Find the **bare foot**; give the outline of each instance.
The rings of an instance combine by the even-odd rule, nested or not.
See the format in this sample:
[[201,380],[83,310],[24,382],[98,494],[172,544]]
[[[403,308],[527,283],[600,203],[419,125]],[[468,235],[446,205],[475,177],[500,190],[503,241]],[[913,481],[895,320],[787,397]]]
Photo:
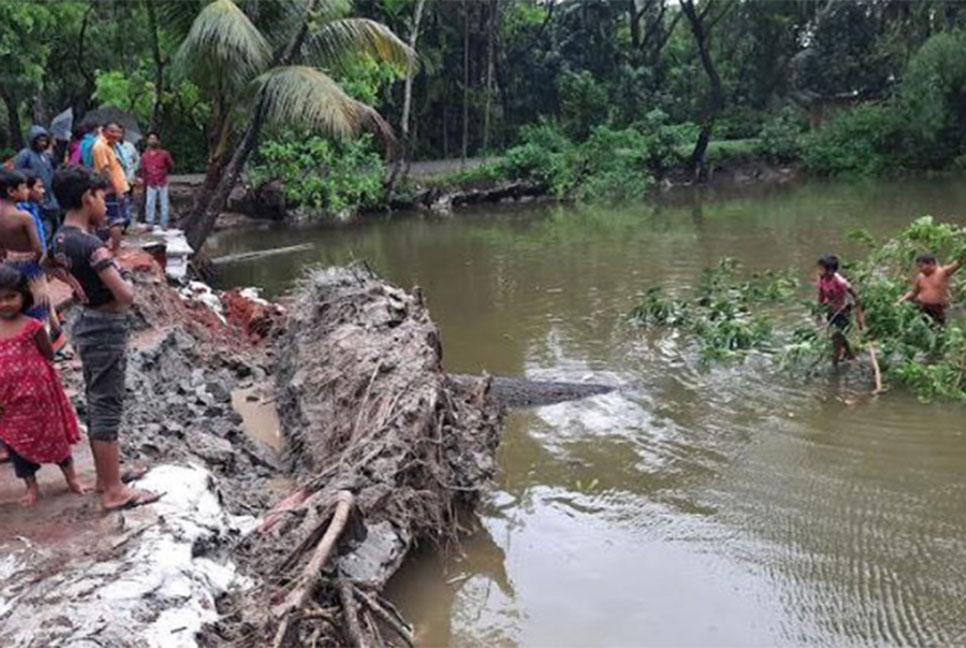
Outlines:
[[86,495],[93,491],[89,485],[82,483],[76,476],[73,478],[67,478],[66,481],[70,491],[79,495]]
[[87,485],[81,482],[78,477],[72,461],[65,466],[61,466],[61,470],[70,491],[79,495],[83,495],[91,492],[91,488]]
[[28,481],[26,485],[26,490],[25,494],[20,501],[20,505],[25,508],[33,507],[36,503],[39,493],[36,481]]

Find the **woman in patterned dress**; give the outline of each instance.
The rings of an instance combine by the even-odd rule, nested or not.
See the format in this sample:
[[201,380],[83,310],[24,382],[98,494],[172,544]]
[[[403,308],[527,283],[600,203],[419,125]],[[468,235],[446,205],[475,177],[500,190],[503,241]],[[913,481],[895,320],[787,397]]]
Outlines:
[[17,476],[25,481],[27,491],[21,501],[22,506],[32,506],[39,495],[35,474],[43,463],[56,463],[61,469],[71,491],[79,495],[90,491],[80,483],[74,469],[70,445],[81,441],[76,417],[64,391],[59,376],[51,363],[53,355],[50,339],[41,323],[25,314],[32,304],[32,296],[25,279],[15,268],[0,264],[0,437],[7,448]]

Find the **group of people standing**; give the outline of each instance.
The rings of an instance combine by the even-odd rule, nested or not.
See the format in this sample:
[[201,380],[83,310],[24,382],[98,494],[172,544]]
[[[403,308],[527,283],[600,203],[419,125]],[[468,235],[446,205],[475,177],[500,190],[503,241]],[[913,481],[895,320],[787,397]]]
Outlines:
[[128,275],[114,262],[122,233],[132,221],[132,188],[143,182],[147,190],[147,223],[153,227],[155,206],[160,199],[162,227],[168,227],[167,175],[174,165],[156,133],[150,133],[145,153],[125,145],[123,128],[117,123],[91,126],[74,138],[61,165],[55,165],[49,134],[40,127],[31,128],[30,145],[11,159],[0,173],[0,415],[0,462],[9,460],[27,488],[21,504],[32,506],[39,495],[35,476],[41,464],[54,463],[61,467],[70,490],[81,495],[89,491],[74,471],[71,446],[80,440],[79,426],[53,362],[66,343],[60,322],[47,290],[48,275],[69,285],[81,310],[72,327],[73,346],[80,358],[86,393],[87,430],[97,475],[96,488],[103,508],[110,510],[152,503],[161,495],[135,490],[126,484],[143,475],[143,470],[121,471],[118,435],[123,408],[128,330],[127,311],[135,295]]

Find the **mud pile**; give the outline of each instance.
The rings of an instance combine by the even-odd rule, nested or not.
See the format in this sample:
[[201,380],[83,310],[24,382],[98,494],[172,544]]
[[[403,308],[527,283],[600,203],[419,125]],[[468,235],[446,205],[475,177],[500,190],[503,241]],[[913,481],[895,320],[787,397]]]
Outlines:
[[502,414],[487,404],[488,381],[482,380],[468,389],[449,383],[443,372],[439,333],[416,289],[412,296],[379,280],[361,267],[313,272],[302,281],[289,308],[286,332],[276,343],[277,402],[288,446],[288,463],[300,487],[263,521],[262,531],[251,536],[234,554],[236,562],[250,569],[265,585],[246,592],[236,604],[236,613],[217,626],[209,639],[256,645],[379,645],[411,639],[407,625],[378,594],[414,544],[428,541],[446,547],[468,523],[479,493],[493,475]]

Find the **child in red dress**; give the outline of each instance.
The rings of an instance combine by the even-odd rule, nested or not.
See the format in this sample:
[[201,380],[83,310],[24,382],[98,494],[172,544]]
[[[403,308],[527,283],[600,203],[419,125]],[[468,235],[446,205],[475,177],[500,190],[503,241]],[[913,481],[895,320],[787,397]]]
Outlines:
[[7,448],[17,476],[26,482],[26,493],[20,502],[24,506],[32,506],[39,495],[35,474],[42,463],[56,463],[61,469],[71,491],[78,494],[88,493],[89,489],[80,483],[74,469],[70,445],[81,441],[76,417],[64,391],[59,377],[52,364],[53,352],[50,340],[42,324],[24,313],[31,307],[32,297],[25,278],[15,268],[0,264],[0,437]]

